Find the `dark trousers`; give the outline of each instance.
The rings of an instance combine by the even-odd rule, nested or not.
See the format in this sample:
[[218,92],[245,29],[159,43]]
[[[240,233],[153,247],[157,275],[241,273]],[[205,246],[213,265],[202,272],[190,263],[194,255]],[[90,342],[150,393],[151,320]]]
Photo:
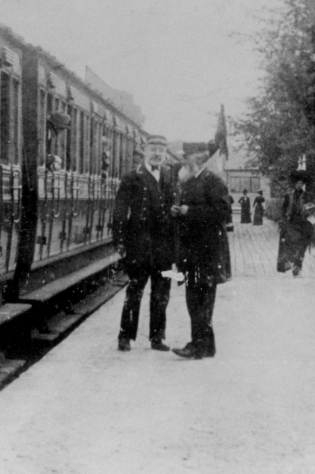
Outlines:
[[161,272],[149,265],[144,267],[136,267],[128,269],[129,282],[126,291],[126,295],[121,318],[121,326],[119,335],[119,339],[129,339],[136,340],[138,325],[141,301],[144,289],[150,276],[151,279],[150,312],[150,326],[149,337],[150,341],[160,341],[165,338],[166,316],[166,309],[169,301],[171,282],[170,278],[166,278],[162,277]]
[[192,342],[195,347],[203,351],[206,350],[212,351],[215,346],[214,334],[212,326],[212,318],[216,294],[217,283],[210,282],[198,282],[193,279],[188,277],[188,280],[186,286],[186,302],[191,321],[191,330]]

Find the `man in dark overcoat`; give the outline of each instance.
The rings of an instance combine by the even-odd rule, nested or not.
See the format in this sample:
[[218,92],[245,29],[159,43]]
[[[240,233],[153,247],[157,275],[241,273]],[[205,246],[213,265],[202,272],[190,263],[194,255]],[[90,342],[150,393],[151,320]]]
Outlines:
[[151,279],[150,312],[150,328],[149,337],[152,349],[166,351],[170,348],[162,342],[165,338],[166,316],[166,310],[169,300],[171,280],[162,276],[161,272],[172,268],[174,243],[172,225],[172,217],[170,212],[174,197],[170,173],[163,165],[166,158],[166,138],[159,136],[150,136],[147,141],[145,148],[144,163],[123,177],[120,187],[117,194],[113,224],[113,237],[116,248],[123,257],[126,270],[129,277],[125,300],[122,312],[120,332],[118,338],[118,350],[127,351],[131,349],[130,340],[135,340],[137,335],[140,306],[144,288],[150,277]]
[[229,209],[228,190],[223,181],[205,166],[209,158],[206,153],[197,153],[190,156],[186,165],[179,174],[179,179],[183,181],[181,204],[172,206],[172,214],[177,217],[180,227],[180,257],[179,268],[185,275],[187,307],[191,321],[191,341],[182,349],[173,349],[173,352],[182,357],[197,359],[214,356],[216,351],[214,334],[212,324],[212,317],[216,294],[217,284],[225,282],[231,277],[230,254],[225,222],[229,219]]

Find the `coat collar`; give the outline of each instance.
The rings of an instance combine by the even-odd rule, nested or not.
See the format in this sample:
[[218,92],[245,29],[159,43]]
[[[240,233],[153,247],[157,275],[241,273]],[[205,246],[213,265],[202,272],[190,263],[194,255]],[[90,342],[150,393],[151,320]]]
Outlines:
[[160,172],[160,182],[158,183],[156,179],[154,177],[148,170],[145,166],[146,165],[141,165],[137,170],[137,175],[144,183],[147,186],[151,189],[158,189],[161,184],[163,180],[163,173],[161,168]]

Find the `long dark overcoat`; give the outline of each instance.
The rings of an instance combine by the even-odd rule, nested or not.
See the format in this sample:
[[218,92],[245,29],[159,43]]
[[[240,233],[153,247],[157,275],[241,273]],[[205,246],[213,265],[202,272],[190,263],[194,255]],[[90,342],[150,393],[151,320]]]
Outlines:
[[250,201],[250,199],[246,196],[242,196],[239,200],[238,202],[241,204],[241,223],[251,223]]
[[125,263],[128,271],[128,266],[137,266],[150,265],[159,270],[169,270],[174,260],[174,241],[172,220],[170,212],[174,197],[170,173],[167,169],[161,168],[159,184],[143,164],[137,169],[124,176],[117,194],[113,222],[113,236],[115,245],[123,245],[126,250]]
[[285,272],[295,266],[301,267],[306,249],[310,245],[314,230],[312,224],[308,222],[303,213],[303,207],[307,202],[315,200],[313,196],[307,193],[302,190],[298,191],[293,190],[285,195],[282,206],[282,220],[280,228],[280,234],[277,264],[277,272]]
[[262,225],[263,223],[263,218],[264,210],[263,203],[265,202],[265,198],[262,196],[256,196],[254,201],[253,206],[255,208],[254,212],[253,225]]
[[228,191],[222,179],[206,168],[199,175],[188,180],[183,186],[181,204],[188,205],[188,213],[180,218],[180,269],[186,273],[193,272],[202,283],[210,279],[218,283],[223,283],[231,278],[231,269],[229,245],[226,230],[226,222],[229,217],[229,206]]

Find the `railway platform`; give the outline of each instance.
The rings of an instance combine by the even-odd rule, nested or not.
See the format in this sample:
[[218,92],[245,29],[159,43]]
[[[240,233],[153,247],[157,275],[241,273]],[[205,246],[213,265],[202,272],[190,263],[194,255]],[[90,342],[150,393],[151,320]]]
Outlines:
[[[57,346],[0,392],[0,471],[6,474],[170,474],[194,473],[199,474],[313,474],[315,464],[315,400],[314,396],[315,324],[314,316],[315,296],[315,249],[306,255],[302,278],[293,278],[291,274],[279,274],[275,271],[278,240],[277,225],[265,219],[263,227],[235,223],[235,231],[229,235],[232,256],[233,280],[219,287],[214,314],[217,354],[213,359],[193,360],[181,359],[171,352],[163,353],[151,350],[148,337],[149,286],[145,291],[140,318],[139,334],[129,353],[117,351],[117,340],[124,290],[117,293]],[[185,304],[184,287],[173,282],[168,314],[166,342],[172,347],[181,347],[189,341],[189,319]]]

